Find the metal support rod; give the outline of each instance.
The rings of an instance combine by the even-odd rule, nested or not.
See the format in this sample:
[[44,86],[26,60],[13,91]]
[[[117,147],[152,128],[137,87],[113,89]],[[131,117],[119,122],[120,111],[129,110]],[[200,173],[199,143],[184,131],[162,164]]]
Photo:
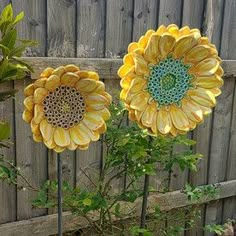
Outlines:
[[[143,193],[142,210],[141,215],[140,228],[145,228],[146,221],[147,205],[148,196],[149,190],[148,192],[149,188],[149,177],[151,177],[147,174],[145,175],[144,186]],[[144,234],[140,233],[139,235],[141,236]]]
[[57,156],[57,171],[58,187],[58,236],[62,236],[62,168],[61,157],[59,153]]

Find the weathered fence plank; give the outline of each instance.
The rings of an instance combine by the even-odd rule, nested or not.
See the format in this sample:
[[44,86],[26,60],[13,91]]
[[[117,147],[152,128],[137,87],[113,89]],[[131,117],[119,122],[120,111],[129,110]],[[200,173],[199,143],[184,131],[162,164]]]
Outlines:
[[[76,40],[76,33],[75,29],[76,21],[76,1],[70,1],[58,0],[56,4],[54,0],[47,0],[47,14],[48,18],[47,23],[47,30],[48,38],[47,45],[47,56],[64,57],[74,57],[76,54],[75,46]],[[73,187],[74,183],[75,167],[75,152],[67,150],[61,154],[62,166],[62,171],[63,179],[69,182]],[[56,180],[55,176],[57,172],[57,154],[50,151],[48,157],[48,178],[51,180]],[[54,213],[56,209],[50,209],[48,213]]]
[[[154,209],[157,203],[162,211],[168,211],[182,207],[198,204],[200,204],[219,199],[230,197],[236,195],[236,180],[219,183],[219,195],[215,199],[210,198],[197,202],[190,202],[182,191],[175,191],[164,194],[156,194],[149,196],[148,201],[149,206],[148,210],[149,214],[154,213],[155,209]],[[0,235],[3,236],[9,235],[14,236],[20,235],[29,236],[37,235],[38,236],[46,236],[58,233],[57,232],[57,215],[55,214],[53,215],[38,217],[30,220],[26,220],[0,225]],[[63,228],[65,232],[76,230],[88,227],[88,222],[84,217],[78,216],[74,216],[69,212],[63,212]],[[129,211],[129,209],[137,208],[137,214],[139,214],[139,210],[138,210],[141,206],[142,198],[138,198],[134,203],[129,203],[121,202],[121,209],[125,212]],[[94,220],[98,219],[96,213],[94,213],[93,218]],[[113,217],[114,221],[120,220]],[[30,235],[24,233],[26,232],[31,232]]]
[[[25,85],[29,83],[29,81],[17,81],[15,84],[15,88],[20,91],[17,94],[15,98],[15,129],[16,135],[15,139],[16,145],[16,165],[21,168],[22,172],[24,172],[26,177],[31,180],[31,182],[35,187],[39,187],[47,178],[47,165],[46,148],[41,144],[39,145],[34,142],[29,131],[29,126],[22,120],[23,104],[23,89]],[[18,26],[18,37],[23,39],[28,38],[35,39],[42,45],[33,51],[29,49],[25,51],[25,55],[30,56],[45,56],[45,41],[46,25],[45,16],[46,10],[45,2],[40,0],[30,2],[26,0],[13,0],[12,3],[13,8],[16,12],[25,11],[25,18]],[[27,190],[23,191],[18,189],[17,194],[17,220],[28,219],[35,216],[43,215],[48,212],[44,209],[40,209],[32,208],[31,200],[36,197],[36,193],[31,192]],[[26,142],[22,142],[22,140],[26,140]]]
[[77,57],[85,57],[83,58],[92,57],[98,57],[96,58],[104,57],[105,32],[105,13],[106,7],[105,9],[106,1],[104,0],[100,0],[96,1],[92,0],[80,0],[77,4],[77,13],[78,17],[77,22]]

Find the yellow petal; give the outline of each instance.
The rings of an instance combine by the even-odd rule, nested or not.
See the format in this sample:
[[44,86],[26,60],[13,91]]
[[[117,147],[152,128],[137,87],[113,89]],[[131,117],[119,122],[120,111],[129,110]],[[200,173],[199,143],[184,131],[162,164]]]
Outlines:
[[137,42],[133,42],[129,44],[128,49],[128,53],[135,51],[134,50],[139,48],[139,44]]
[[162,35],[159,41],[159,49],[161,58],[165,58],[170,52],[172,52],[173,49],[175,45],[175,38],[171,35],[166,33]]
[[125,55],[123,59],[123,63],[129,66],[133,66],[134,64],[134,62],[133,57],[131,53],[129,53]]
[[201,37],[199,40],[199,44],[204,45],[208,45],[209,43],[209,39],[206,37]]
[[179,36],[179,30],[178,26],[174,24],[169,24],[171,25],[168,25],[167,29],[170,34],[172,35],[176,38],[180,37]]
[[101,93],[105,91],[105,86],[103,82],[101,81],[96,81],[97,86],[93,92],[96,93]]
[[92,79],[97,81],[98,79],[99,81],[99,77],[98,73],[91,71],[82,71],[82,70],[75,73],[81,78],[87,78]]
[[99,128],[103,123],[104,122],[101,116],[96,112],[87,112],[84,117],[83,121],[87,127],[88,127],[92,130],[95,130]]
[[33,140],[36,142],[42,142],[43,140],[42,136],[40,135],[33,134]]
[[216,72],[217,75],[221,77],[224,75],[224,71],[222,67],[220,66],[219,66]]
[[219,96],[222,92],[221,91],[219,88],[210,88],[212,89],[207,89],[213,94],[214,94],[215,97]]
[[159,26],[156,32],[157,34],[161,36],[162,35],[167,32],[167,28],[163,25],[162,25],[160,26]]
[[161,37],[157,34],[152,34],[148,41],[147,45],[144,51],[144,57],[146,60],[155,64],[158,62],[158,58],[157,60],[159,53],[158,46],[160,38]]
[[31,84],[27,86],[24,90],[24,94],[26,97],[32,95],[33,95],[35,89],[33,84]]
[[[143,56],[140,55],[136,53],[132,54],[134,55],[135,69],[136,74],[139,75],[147,75],[149,74],[149,70],[147,62],[143,57]],[[126,73],[125,75],[127,75]]]
[[55,152],[60,153],[64,151],[65,149],[65,148],[58,146],[56,146],[53,148]]
[[61,67],[58,67],[54,70],[53,70],[52,74],[55,75],[56,75],[60,78],[66,71],[64,67],[63,66],[59,66]]
[[70,138],[69,131],[64,129],[60,127],[56,127],[58,128],[55,128],[54,135],[54,140],[56,144],[60,147],[65,147],[69,145],[70,143]]
[[35,120],[33,118],[30,123],[31,128],[32,132],[37,134],[41,132],[40,131],[39,124],[37,124],[33,121]]
[[137,120],[139,123],[144,112],[144,110],[141,111],[137,110],[134,111],[134,113],[132,109],[132,114],[133,112],[132,116],[135,117],[131,119],[134,120],[132,121]]
[[124,101],[126,100],[128,93],[128,91],[123,89],[122,91],[121,89],[120,98],[123,102]]
[[187,35],[180,37],[176,42],[174,49],[174,53],[175,57],[180,58],[197,44],[197,40],[191,35],[189,35],[185,36]]
[[107,128],[105,121],[96,131],[93,131],[99,133],[97,134],[102,134],[106,132]]
[[186,35],[190,33],[190,29],[189,26],[186,26],[182,27],[179,31],[180,36]]
[[122,78],[131,73],[134,71],[134,66],[127,65],[123,65],[119,68],[118,72],[117,72],[119,77]]
[[59,76],[52,74],[54,75],[51,75],[48,79],[45,84],[45,89],[47,89],[49,91],[53,91],[58,87],[61,85],[60,78]]
[[215,97],[210,91],[202,88],[196,88],[198,89],[189,90],[187,93],[191,98],[192,99],[199,104],[207,107],[211,107],[215,106],[216,102]]
[[131,93],[135,93],[140,92],[143,88],[145,84],[146,86],[147,81],[140,76],[138,76],[134,78],[131,83],[129,91]]
[[190,69],[190,73],[194,73],[198,76],[209,76],[215,73],[219,66],[219,63],[217,59],[215,58],[208,58],[203,60],[194,67]]
[[87,96],[85,101],[87,105],[92,104],[102,104],[107,105],[109,104],[109,100],[108,100],[103,96],[99,94],[95,93],[92,93]]
[[172,127],[171,119],[170,114],[170,113],[163,108],[161,108],[158,113],[157,116],[157,121],[156,119],[157,125],[157,129],[160,133],[165,134],[169,133]]
[[53,134],[52,136],[48,141],[44,140],[44,144],[48,147],[46,148],[53,149],[57,146],[55,142],[54,143],[54,139]]
[[92,131],[89,127],[87,127],[85,123],[82,121],[83,125],[84,124],[83,128],[84,126],[84,131],[87,135],[91,141],[98,141],[100,136],[96,131]]
[[148,100],[150,96],[148,93],[142,92],[137,94],[136,94],[132,99],[130,103],[130,107],[133,109],[136,109],[140,111],[144,110],[146,108]]
[[34,86],[37,88],[42,87],[40,88],[44,87],[47,80],[47,78],[39,78],[41,79],[37,79],[34,83]]
[[196,80],[196,85],[204,88],[208,88],[212,89],[210,88],[220,87],[222,86],[224,82],[223,79],[222,79],[216,74],[211,75],[213,76],[197,77]]
[[79,67],[78,67],[73,64],[69,64],[65,66],[64,67],[67,73],[68,72],[75,72],[80,70]]
[[25,109],[22,115],[23,120],[27,122],[28,123],[30,123],[33,117],[33,112],[26,109]]
[[70,129],[70,136],[74,143],[78,145],[85,145],[89,144],[90,140],[87,133],[86,134],[87,129],[83,123],[80,123],[80,124],[71,128]]
[[46,119],[45,119],[41,121],[40,124],[40,130],[44,140],[48,141],[53,137],[54,129],[51,124],[48,123]]
[[77,82],[75,86],[77,90],[80,90],[78,91],[89,93],[93,91],[97,86],[97,82],[95,80],[86,78],[87,79],[81,79]]
[[199,105],[203,113],[203,115],[209,115],[212,111],[212,109],[211,108]]
[[146,47],[148,40],[149,39],[145,36],[141,36],[138,42],[139,46],[140,47],[144,49]]
[[154,33],[156,32],[152,29],[150,29],[146,31],[145,36],[147,38],[148,38]]
[[192,34],[195,38],[197,41],[201,38],[201,34],[199,30],[200,29],[194,28],[196,29],[192,29],[190,30],[190,34]]
[[43,88],[37,88],[34,93],[34,102],[37,104],[42,104],[42,103],[44,99],[47,95],[48,94],[48,90],[47,90]]
[[87,150],[89,146],[90,145],[80,145],[77,147],[81,150]]
[[67,86],[74,87],[75,85],[79,80],[79,76],[76,74],[72,72],[66,72],[66,73],[62,75],[61,80],[61,84],[63,84]]
[[27,110],[32,111],[34,107],[34,97],[33,96],[29,96],[24,99],[24,104]]
[[130,76],[125,76],[122,80],[121,78],[120,85],[121,87],[125,89],[128,89],[130,87],[131,81],[135,78]]
[[170,107],[170,113],[171,119],[173,124],[177,130],[185,131],[189,131],[190,127],[189,128],[189,123],[188,119],[186,115],[182,110],[183,109],[181,109],[174,105],[173,105],[171,106]]
[[42,105],[36,104],[35,103],[34,110],[34,121],[37,125],[38,124],[44,119],[44,110]]
[[72,151],[77,149],[78,148],[78,144],[77,146],[71,139],[70,141],[70,145],[66,147],[68,148],[68,149]]
[[212,50],[209,46],[205,45],[198,45],[194,47],[186,54],[185,58],[186,56],[186,61],[193,62],[199,62],[204,59],[212,55],[216,55],[216,51]]
[[156,121],[153,120],[154,116],[154,115],[157,111],[155,103],[153,102],[152,104],[148,105],[142,115],[141,120],[142,124],[147,127],[151,127],[154,121],[155,122],[157,121],[155,120]]
[[40,77],[44,77],[48,78],[52,73],[54,70],[53,68],[49,67],[45,69],[40,75]]
[[201,122],[203,119],[203,113],[199,105],[193,101],[185,99],[183,99],[182,102],[182,107],[181,107],[184,112],[187,116],[188,118],[195,122]]
[[99,114],[104,120],[105,121],[109,119],[111,115],[108,109],[106,108],[103,109],[98,111]]

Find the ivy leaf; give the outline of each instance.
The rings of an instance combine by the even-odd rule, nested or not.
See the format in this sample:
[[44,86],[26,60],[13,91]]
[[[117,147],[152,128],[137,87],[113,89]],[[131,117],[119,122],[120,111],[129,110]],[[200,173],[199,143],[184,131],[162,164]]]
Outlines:
[[83,205],[88,206],[90,206],[92,203],[91,199],[87,198],[83,200]]
[[10,127],[8,123],[0,122],[0,141],[8,139],[10,135]]
[[17,35],[17,31],[16,29],[12,29],[8,31],[3,37],[1,41],[1,44],[5,45],[7,47],[11,50],[13,49],[16,42]]
[[12,24],[13,25],[15,25],[16,24],[24,18],[24,12],[20,12],[15,18]]

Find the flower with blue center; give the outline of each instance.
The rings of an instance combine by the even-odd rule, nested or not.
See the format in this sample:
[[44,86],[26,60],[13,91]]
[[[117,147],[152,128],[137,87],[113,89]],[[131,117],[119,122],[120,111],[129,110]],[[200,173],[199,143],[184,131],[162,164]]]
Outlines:
[[182,134],[195,128],[197,124],[202,122],[205,115],[209,114],[216,103],[215,99],[221,92],[220,88],[223,84],[223,70],[221,66],[221,60],[214,45],[209,42],[208,38],[202,37],[198,29],[191,29],[187,26],[180,29],[173,24],[167,27],[161,26],[155,31],[150,29],[140,38],[138,42],[132,42],[128,48],[128,52],[123,59],[123,64],[119,69],[118,74],[121,78],[121,85],[122,89],[120,97],[129,112],[130,119],[136,121],[140,127],[146,129],[153,135],[163,134],[164,135],[169,134],[173,135]]

